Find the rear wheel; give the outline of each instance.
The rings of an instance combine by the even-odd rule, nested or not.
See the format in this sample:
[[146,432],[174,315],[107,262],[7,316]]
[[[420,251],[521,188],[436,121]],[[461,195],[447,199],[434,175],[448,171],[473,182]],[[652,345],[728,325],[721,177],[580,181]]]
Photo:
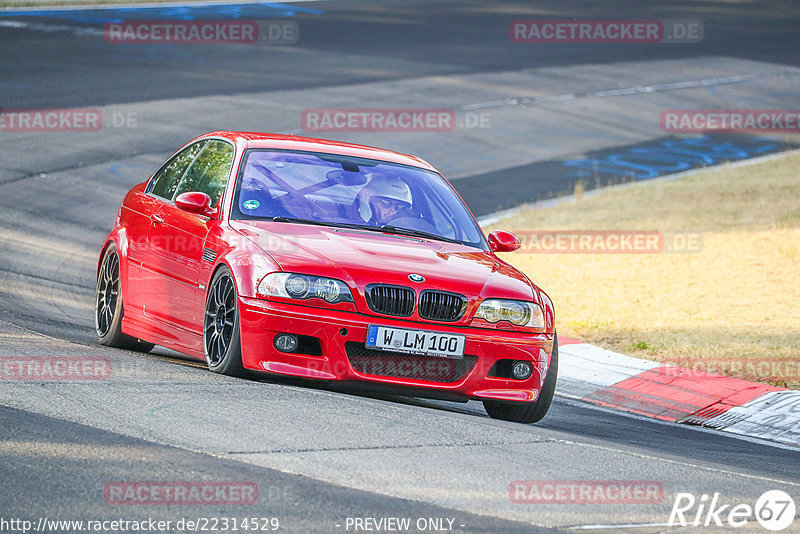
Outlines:
[[97,280],[96,293],[95,327],[100,344],[108,346],[148,352],[154,348],[152,344],[124,334],[121,329],[121,325],[123,314],[123,302],[121,289],[120,264],[119,254],[114,244],[110,244],[104,254]]
[[544,383],[537,400],[532,402],[515,402],[483,401],[485,410],[491,418],[523,423],[534,423],[542,419],[548,412],[555,392],[558,369],[558,344],[557,337],[554,333],[553,349],[548,370]]
[[208,367],[212,372],[234,376],[242,376],[246,373],[242,363],[238,305],[238,300],[234,281],[229,268],[223,267],[217,271],[209,285],[204,322],[204,342],[205,354]]

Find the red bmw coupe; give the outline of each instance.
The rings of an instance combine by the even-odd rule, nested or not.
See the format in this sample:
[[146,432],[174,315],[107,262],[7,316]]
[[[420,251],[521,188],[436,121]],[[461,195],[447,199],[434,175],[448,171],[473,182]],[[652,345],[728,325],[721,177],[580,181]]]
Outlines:
[[206,361],[212,372],[241,376],[249,371],[383,387],[386,392],[459,401],[481,400],[490,417],[527,423],[538,421],[547,413],[556,387],[558,350],[551,299],[522,273],[495,256],[518,248],[521,242],[511,233],[496,230],[486,237],[455,190],[430,164],[416,157],[364,146],[292,136],[236,132],[213,132],[195,139],[175,153],[156,173],[127,193],[97,263],[96,331],[101,344],[148,351],[155,343]]

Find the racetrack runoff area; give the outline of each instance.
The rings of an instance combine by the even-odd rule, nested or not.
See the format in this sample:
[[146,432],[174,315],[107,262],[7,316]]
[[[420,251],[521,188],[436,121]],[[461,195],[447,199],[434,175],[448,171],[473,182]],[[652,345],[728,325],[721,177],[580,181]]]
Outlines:
[[[517,233],[526,241],[520,251],[502,256],[550,290],[556,305],[560,334],[631,356],[795,389],[800,387],[800,307],[796,273],[800,272],[800,212],[795,199],[800,195],[800,154],[796,153],[751,165],[725,166],[694,172],[680,179],[621,187],[539,208],[523,208],[507,218],[496,221],[488,228],[505,228]],[[756,304],[743,293],[759,295]]]

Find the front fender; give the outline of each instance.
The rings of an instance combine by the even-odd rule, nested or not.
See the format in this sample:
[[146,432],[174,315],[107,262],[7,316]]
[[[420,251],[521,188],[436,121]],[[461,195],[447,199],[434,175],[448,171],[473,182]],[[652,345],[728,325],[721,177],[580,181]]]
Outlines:
[[207,263],[208,267],[207,272],[200,278],[205,280],[206,288],[215,272],[223,265],[227,266],[233,275],[239,297],[256,298],[258,283],[269,273],[282,270],[279,264],[266,252],[250,240],[233,230],[221,231],[218,236],[210,236],[208,248],[218,251],[215,264]]
[[554,305],[550,297],[540,288],[536,285],[536,289],[539,296],[545,319],[545,333],[555,333],[555,314]]

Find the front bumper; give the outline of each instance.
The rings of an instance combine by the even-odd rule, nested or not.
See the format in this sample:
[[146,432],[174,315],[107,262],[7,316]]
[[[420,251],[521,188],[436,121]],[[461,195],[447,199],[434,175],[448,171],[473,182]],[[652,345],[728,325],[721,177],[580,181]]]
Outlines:
[[[297,377],[385,386],[387,390],[436,397],[437,393],[448,399],[487,399],[530,402],[537,399],[548,368],[553,344],[553,335],[454,326],[443,323],[431,323],[327,309],[303,305],[239,297],[242,356],[243,366],[249,369]],[[462,334],[466,336],[464,361],[367,350],[365,343],[369,324],[410,329]],[[318,338],[322,355],[312,355],[280,352],[272,344],[279,332]],[[523,380],[487,376],[495,363],[502,359],[524,360],[532,362],[533,372],[530,378]]]

